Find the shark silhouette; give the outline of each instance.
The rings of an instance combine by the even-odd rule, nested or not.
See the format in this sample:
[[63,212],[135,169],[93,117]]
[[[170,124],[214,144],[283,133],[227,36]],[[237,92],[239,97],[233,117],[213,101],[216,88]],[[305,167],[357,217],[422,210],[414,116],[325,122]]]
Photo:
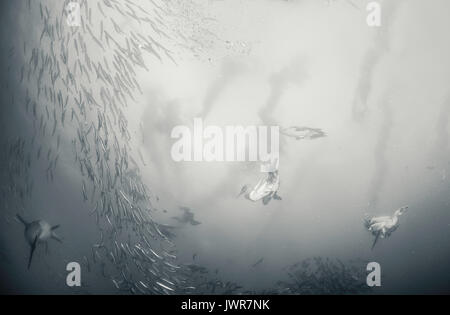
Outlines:
[[24,224],[25,228],[25,236],[26,240],[31,247],[30,252],[28,264],[28,269],[30,269],[31,264],[34,252],[36,248],[39,243],[43,243],[47,244],[48,239],[53,239],[59,242],[62,242],[61,238],[57,236],[57,234],[53,231],[60,227],[59,225],[51,226],[47,221],[41,220],[34,221],[30,223],[25,220],[18,214],[17,215],[18,220]]

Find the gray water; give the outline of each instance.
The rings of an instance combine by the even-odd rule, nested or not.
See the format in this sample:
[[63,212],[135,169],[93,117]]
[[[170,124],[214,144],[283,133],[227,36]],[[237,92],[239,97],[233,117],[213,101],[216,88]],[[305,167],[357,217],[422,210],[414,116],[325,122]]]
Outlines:
[[[232,281],[251,291],[274,290],[278,281],[287,279],[286,267],[311,257],[329,257],[357,267],[365,275],[366,262],[379,262],[382,272],[382,286],[369,292],[385,294],[444,294],[449,292],[450,191],[449,187],[450,43],[448,35],[450,2],[443,0],[378,1],[382,8],[382,27],[367,27],[366,0],[339,1],[211,0],[129,1],[140,6],[127,7],[127,1],[110,1],[112,8],[97,0],[81,1],[81,15],[92,32],[81,26],[69,28],[65,23],[64,0],[7,1],[1,3],[1,146],[0,284],[2,293],[65,294],[137,293],[115,287],[111,279],[123,279],[123,262],[132,263],[129,257],[116,264],[102,256],[95,264],[92,258],[92,244],[99,244],[102,233],[110,240],[135,245],[144,231],[133,231],[140,221],[127,226],[125,218],[117,215],[109,226],[105,216],[91,215],[100,199],[98,191],[109,189],[90,182],[86,169],[82,174],[77,157],[82,156],[79,140],[75,152],[72,143],[80,130],[86,133],[92,121],[97,128],[98,109],[111,121],[108,136],[99,128],[100,137],[110,137],[115,133],[129,160],[123,175],[122,192],[129,178],[148,187],[147,198],[133,200],[133,207],[123,201],[126,215],[142,210],[151,226],[166,224],[175,235],[168,238],[156,235],[150,246],[158,253],[172,253],[176,259],[166,257],[157,263],[159,274],[145,280],[149,285],[168,275],[176,293],[186,293],[182,288],[192,284],[192,276],[164,264],[203,266],[223,282]],[[192,126],[195,117],[201,117],[208,126],[277,124],[284,127],[303,126],[323,129],[327,136],[312,140],[280,139],[280,201],[273,200],[267,205],[236,197],[244,184],[255,185],[260,177],[258,162],[174,162],[171,156],[171,129],[177,125]],[[110,75],[127,72],[135,79],[124,95],[126,105],[115,95],[129,134],[123,134],[117,113],[102,101],[101,89],[113,86],[98,78],[93,67],[90,71],[80,46],[77,54],[74,39],[83,38],[90,61],[110,64]],[[23,225],[14,218],[17,213],[32,221],[40,218],[57,225],[63,244],[50,239],[48,254],[43,246],[37,248],[30,270],[26,270],[30,246],[25,242]],[[372,251],[373,236],[362,225],[365,216],[389,215],[406,204],[410,210],[400,218],[400,226],[388,239],[381,239]],[[39,70],[45,62],[39,54],[37,71],[30,61],[33,49],[56,58],[63,74],[68,68],[74,77],[71,84],[61,75],[54,83],[46,70],[39,81]],[[68,97],[65,124],[61,122],[60,104],[37,91],[38,82]],[[79,262],[82,266],[82,288],[70,288],[66,286],[67,262]],[[200,224],[192,225],[172,218],[181,216],[180,206],[189,207]],[[18,140],[24,141],[24,156],[30,156],[30,166],[16,154],[7,154]],[[90,139],[94,172],[105,184],[107,175],[100,175],[95,149],[102,146]],[[46,16],[51,26],[61,22],[62,38],[44,33]],[[114,68],[117,56],[127,56],[133,71]],[[87,94],[75,92],[75,86],[90,89],[99,105],[89,103]],[[152,23],[120,14],[134,10]],[[49,178],[46,171],[58,154],[58,162]],[[144,276],[139,269],[129,270],[134,280]],[[112,148],[111,175],[115,176],[114,156],[119,153]],[[60,49],[66,47],[69,59],[66,67]],[[29,193],[22,196],[17,193],[33,181]],[[130,54],[116,52],[115,40]],[[52,136],[54,108],[59,120]],[[85,103],[84,114],[76,102],[80,96]],[[81,186],[84,181],[88,197],[84,200]],[[142,37],[152,43],[147,51]],[[42,135],[41,116],[47,131]],[[38,103],[34,119],[32,103]],[[71,117],[72,108],[81,121]],[[103,31],[112,35],[109,44]],[[79,63],[91,78],[80,72]],[[42,19],[39,3],[44,7]],[[106,263],[106,276],[101,270]],[[25,75],[21,83],[22,65]]]

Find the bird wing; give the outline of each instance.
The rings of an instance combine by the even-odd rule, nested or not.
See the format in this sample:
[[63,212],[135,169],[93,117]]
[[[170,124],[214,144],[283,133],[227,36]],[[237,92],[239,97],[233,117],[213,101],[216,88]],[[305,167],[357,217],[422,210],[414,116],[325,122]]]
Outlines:
[[371,224],[376,223],[384,222],[392,219],[391,218],[390,216],[381,216],[379,217],[374,217],[370,219],[370,222]]
[[272,199],[272,194],[274,193],[270,193],[264,197],[263,200],[263,204],[265,205],[269,204],[269,203]]
[[371,249],[373,250],[381,234],[381,229],[376,235]]

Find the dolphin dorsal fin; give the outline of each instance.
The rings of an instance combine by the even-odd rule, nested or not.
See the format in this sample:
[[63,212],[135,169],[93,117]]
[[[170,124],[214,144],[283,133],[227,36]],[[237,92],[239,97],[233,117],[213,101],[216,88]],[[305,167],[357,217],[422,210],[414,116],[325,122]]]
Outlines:
[[16,213],[16,218],[22,223],[26,226],[30,225],[29,224],[21,215],[17,214]]

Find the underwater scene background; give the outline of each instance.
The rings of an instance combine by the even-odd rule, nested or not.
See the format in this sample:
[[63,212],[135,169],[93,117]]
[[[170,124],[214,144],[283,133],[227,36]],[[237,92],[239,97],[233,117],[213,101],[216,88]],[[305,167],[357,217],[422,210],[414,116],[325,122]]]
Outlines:
[[[33,294],[440,294],[449,293],[450,273],[450,145],[450,36],[450,2],[443,0],[348,1],[278,0],[11,0],[1,1],[0,156],[0,293]],[[225,130],[227,126],[280,126],[279,161],[276,170],[261,173],[260,162],[177,162],[172,158],[173,127],[185,126],[192,131],[195,118],[202,118],[203,124]],[[367,287],[367,263],[376,261],[381,267],[381,287]],[[81,287],[68,287],[66,265],[76,261],[81,267]],[[380,26],[369,24],[373,2],[380,5]],[[394,213],[407,205],[407,211]]]

